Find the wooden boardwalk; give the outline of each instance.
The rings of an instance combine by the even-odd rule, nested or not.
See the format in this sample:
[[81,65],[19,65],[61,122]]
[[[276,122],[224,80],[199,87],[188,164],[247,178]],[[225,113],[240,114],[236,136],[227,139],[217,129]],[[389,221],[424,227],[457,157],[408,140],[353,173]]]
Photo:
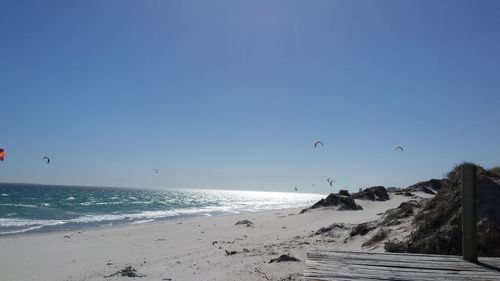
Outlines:
[[337,280],[384,280],[425,281],[430,280],[434,281],[443,280],[457,281],[464,280],[500,280],[500,258],[479,258],[479,263],[473,263],[463,260],[461,256],[381,253],[350,252],[322,250],[308,252],[307,257],[306,268],[304,274],[304,280],[320,280],[324,281]]

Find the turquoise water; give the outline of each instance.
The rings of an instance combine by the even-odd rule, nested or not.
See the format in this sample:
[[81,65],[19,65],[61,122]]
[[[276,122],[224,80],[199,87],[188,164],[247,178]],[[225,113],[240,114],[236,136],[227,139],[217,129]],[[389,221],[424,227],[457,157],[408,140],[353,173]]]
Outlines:
[[68,229],[76,229],[90,227],[131,223],[135,224],[158,220],[200,216],[210,216],[244,212],[248,212],[308,206],[325,196],[317,194],[245,191],[211,190],[157,190],[114,188],[41,185],[25,184],[10,184],[0,183],[0,235]]

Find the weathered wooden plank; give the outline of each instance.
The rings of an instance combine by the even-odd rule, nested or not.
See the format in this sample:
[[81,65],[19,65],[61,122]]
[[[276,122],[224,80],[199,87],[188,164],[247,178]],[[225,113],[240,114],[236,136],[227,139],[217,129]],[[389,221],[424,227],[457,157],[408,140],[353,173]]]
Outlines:
[[338,262],[330,263],[332,262],[316,261],[308,260],[308,265],[319,267],[327,267],[358,268],[370,268],[374,270],[380,268],[387,270],[393,270],[395,269],[403,271],[434,272],[459,272],[465,274],[500,274],[500,271],[493,270],[479,266],[473,270],[462,269],[457,267],[458,268],[448,268],[444,267],[438,268],[427,268],[416,265],[412,267],[405,264],[404,266],[400,266],[397,264],[388,265],[382,264],[352,263]]
[[[397,260],[401,262],[412,262],[418,261],[422,263],[431,263],[435,262],[440,263],[444,263],[448,262],[465,266],[476,266],[475,264],[463,260],[460,256],[440,256],[434,257],[431,255],[400,254],[396,254],[374,253],[365,253],[367,254],[356,252],[338,252],[318,251],[314,251],[307,254],[312,257],[315,256],[320,256],[326,259],[331,258],[340,257],[343,259],[372,260],[395,260],[394,256],[397,256]],[[481,263],[487,264],[491,266],[500,266],[500,258],[490,257],[481,257],[479,261]],[[439,258],[443,257],[443,259]]]
[[428,266],[430,267],[435,266],[439,267],[446,266],[452,267],[459,266],[462,268],[469,268],[473,269],[477,268],[477,265],[473,264],[464,263],[460,261],[454,262],[455,263],[449,262],[430,261],[424,260],[404,260],[380,258],[381,259],[366,259],[362,257],[337,257],[333,258],[328,256],[319,256],[313,257],[311,256],[307,258],[313,259],[329,261],[342,261],[349,262],[372,263],[383,263],[388,264],[392,263],[397,262],[403,265],[404,264],[411,266],[415,264],[415,262],[419,262],[420,265],[424,266]]
[[459,260],[464,261],[460,257],[456,256],[435,255],[411,254],[381,253],[347,252],[337,251],[315,250],[317,251],[310,252],[310,254],[321,255],[321,254],[329,256],[338,256],[347,257],[351,256],[358,257],[360,256],[366,258],[383,258],[393,260],[395,256],[400,260],[410,260],[414,261],[416,259],[426,260],[433,261],[431,260],[441,261],[446,262],[444,261],[456,262]]
[[[424,279],[428,276],[444,278],[450,278],[451,275],[455,279],[466,278],[466,281],[476,277],[489,278],[494,278],[498,276],[498,273],[490,272],[477,272],[453,270],[422,270],[407,268],[393,268],[362,266],[342,267],[344,266],[333,266],[327,270],[330,272],[354,272],[358,273],[369,274],[373,276],[387,276],[392,277],[397,276],[401,277],[410,275],[413,276],[417,276]],[[312,266],[308,268],[308,272],[312,272],[316,267]],[[323,270],[321,268],[318,269]]]
[[436,261],[414,260],[413,261],[407,260],[372,259],[354,258],[346,257],[348,258],[338,257],[333,258],[326,256],[309,256],[308,258],[312,260],[320,260],[329,263],[347,263],[353,265],[357,264],[360,265],[375,265],[389,267],[400,267],[430,269],[436,269],[438,270],[443,268],[450,269],[465,271],[465,270],[476,271],[481,271],[486,270],[483,268],[475,264],[458,260],[454,263],[448,262],[444,263]]
[[310,277],[316,277],[320,276],[324,277],[331,276],[341,276],[353,278],[353,277],[364,278],[369,278],[387,280],[397,279],[418,281],[423,280],[499,280],[499,274],[470,274],[462,274],[458,271],[450,273],[440,272],[415,272],[392,270],[385,270],[381,269],[377,270],[364,269],[360,268],[351,269],[333,268],[326,270],[321,268],[316,270],[313,268],[308,268],[303,276]]
[[308,268],[306,272],[305,276],[340,274],[344,274],[352,277],[355,274],[360,274],[366,276],[384,277],[391,278],[397,277],[402,278],[408,278],[410,275],[412,280],[429,280],[429,278],[435,279],[435,278],[459,280],[469,280],[477,278],[488,279],[488,278],[493,279],[498,278],[498,274],[493,273],[485,274],[465,272],[455,271],[456,272],[451,272],[413,271],[398,270],[396,269],[389,270],[381,268],[377,269],[369,268],[363,268],[359,267],[350,269],[340,268],[332,268],[327,271],[323,269]]
[[318,250],[309,252],[307,256],[306,267],[304,274],[305,280],[311,281],[312,280],[324,281],[329,280],[373,280],[430,281],[453,280],[461,281],[468,280],[492,280],[500,281],[500,258],[481,258],[480,260],[484,265],[475,264],[464,260],[458,256],[429,255],[409,254],[379,253],[345,252],[339,251]]

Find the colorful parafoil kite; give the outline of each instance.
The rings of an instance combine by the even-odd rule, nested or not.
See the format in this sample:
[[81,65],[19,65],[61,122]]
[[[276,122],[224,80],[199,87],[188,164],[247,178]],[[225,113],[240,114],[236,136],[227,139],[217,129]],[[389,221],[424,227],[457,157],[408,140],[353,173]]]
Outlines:
[[0,161],[4,161],[5,152],[3,148],[0,148]]
[[315,141],[314,146],[316,149],[318,146],[319,145],[323,146],[324,145],[321,141],[317,140],[319,141]]
[[45,156],[41,159],[45,159],[46,160],[46,164],[49,164],[50,162],[50,158],[46,156]]
[[401,150],[399,151],[403,152],[404,151],[403,148],[404,147],[398,146],[395,148],[395,151]]

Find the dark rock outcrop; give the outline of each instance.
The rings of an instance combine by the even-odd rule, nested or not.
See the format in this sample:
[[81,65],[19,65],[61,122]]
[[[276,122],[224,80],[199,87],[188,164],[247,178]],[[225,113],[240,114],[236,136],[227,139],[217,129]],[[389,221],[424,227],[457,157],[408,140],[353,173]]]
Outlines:
[[304,209],[299,213],[303,213],[312,209],[315,209],[323,207],[338,207],[338,210],[361,210],[363,209],[360,205],[356,204],[353,198],[336,194],[330,193],[326,198],[322,199],[309,208]]
[[434,194],[442,188],[444,183],[444,180],[432,179],[428,181],[419,182],[404,189],[404,191],[413,192],[418,192],[416,191],[424,192],[430,194]]
[[354,193],[351,197],[355,199],[365,200],[378,201],[385,201],[390,199],[385,187],[381,186],[377,186],[373,187],[367,188],[357,193]]
[[339,193],[339,195],[346,196],[350,196],[350,192],[349,194],[348,190],[340,190]]
[[400,192],[401,190],[400,188],[396,187],[390,187],[386,188],[387,192],[390,193]]

